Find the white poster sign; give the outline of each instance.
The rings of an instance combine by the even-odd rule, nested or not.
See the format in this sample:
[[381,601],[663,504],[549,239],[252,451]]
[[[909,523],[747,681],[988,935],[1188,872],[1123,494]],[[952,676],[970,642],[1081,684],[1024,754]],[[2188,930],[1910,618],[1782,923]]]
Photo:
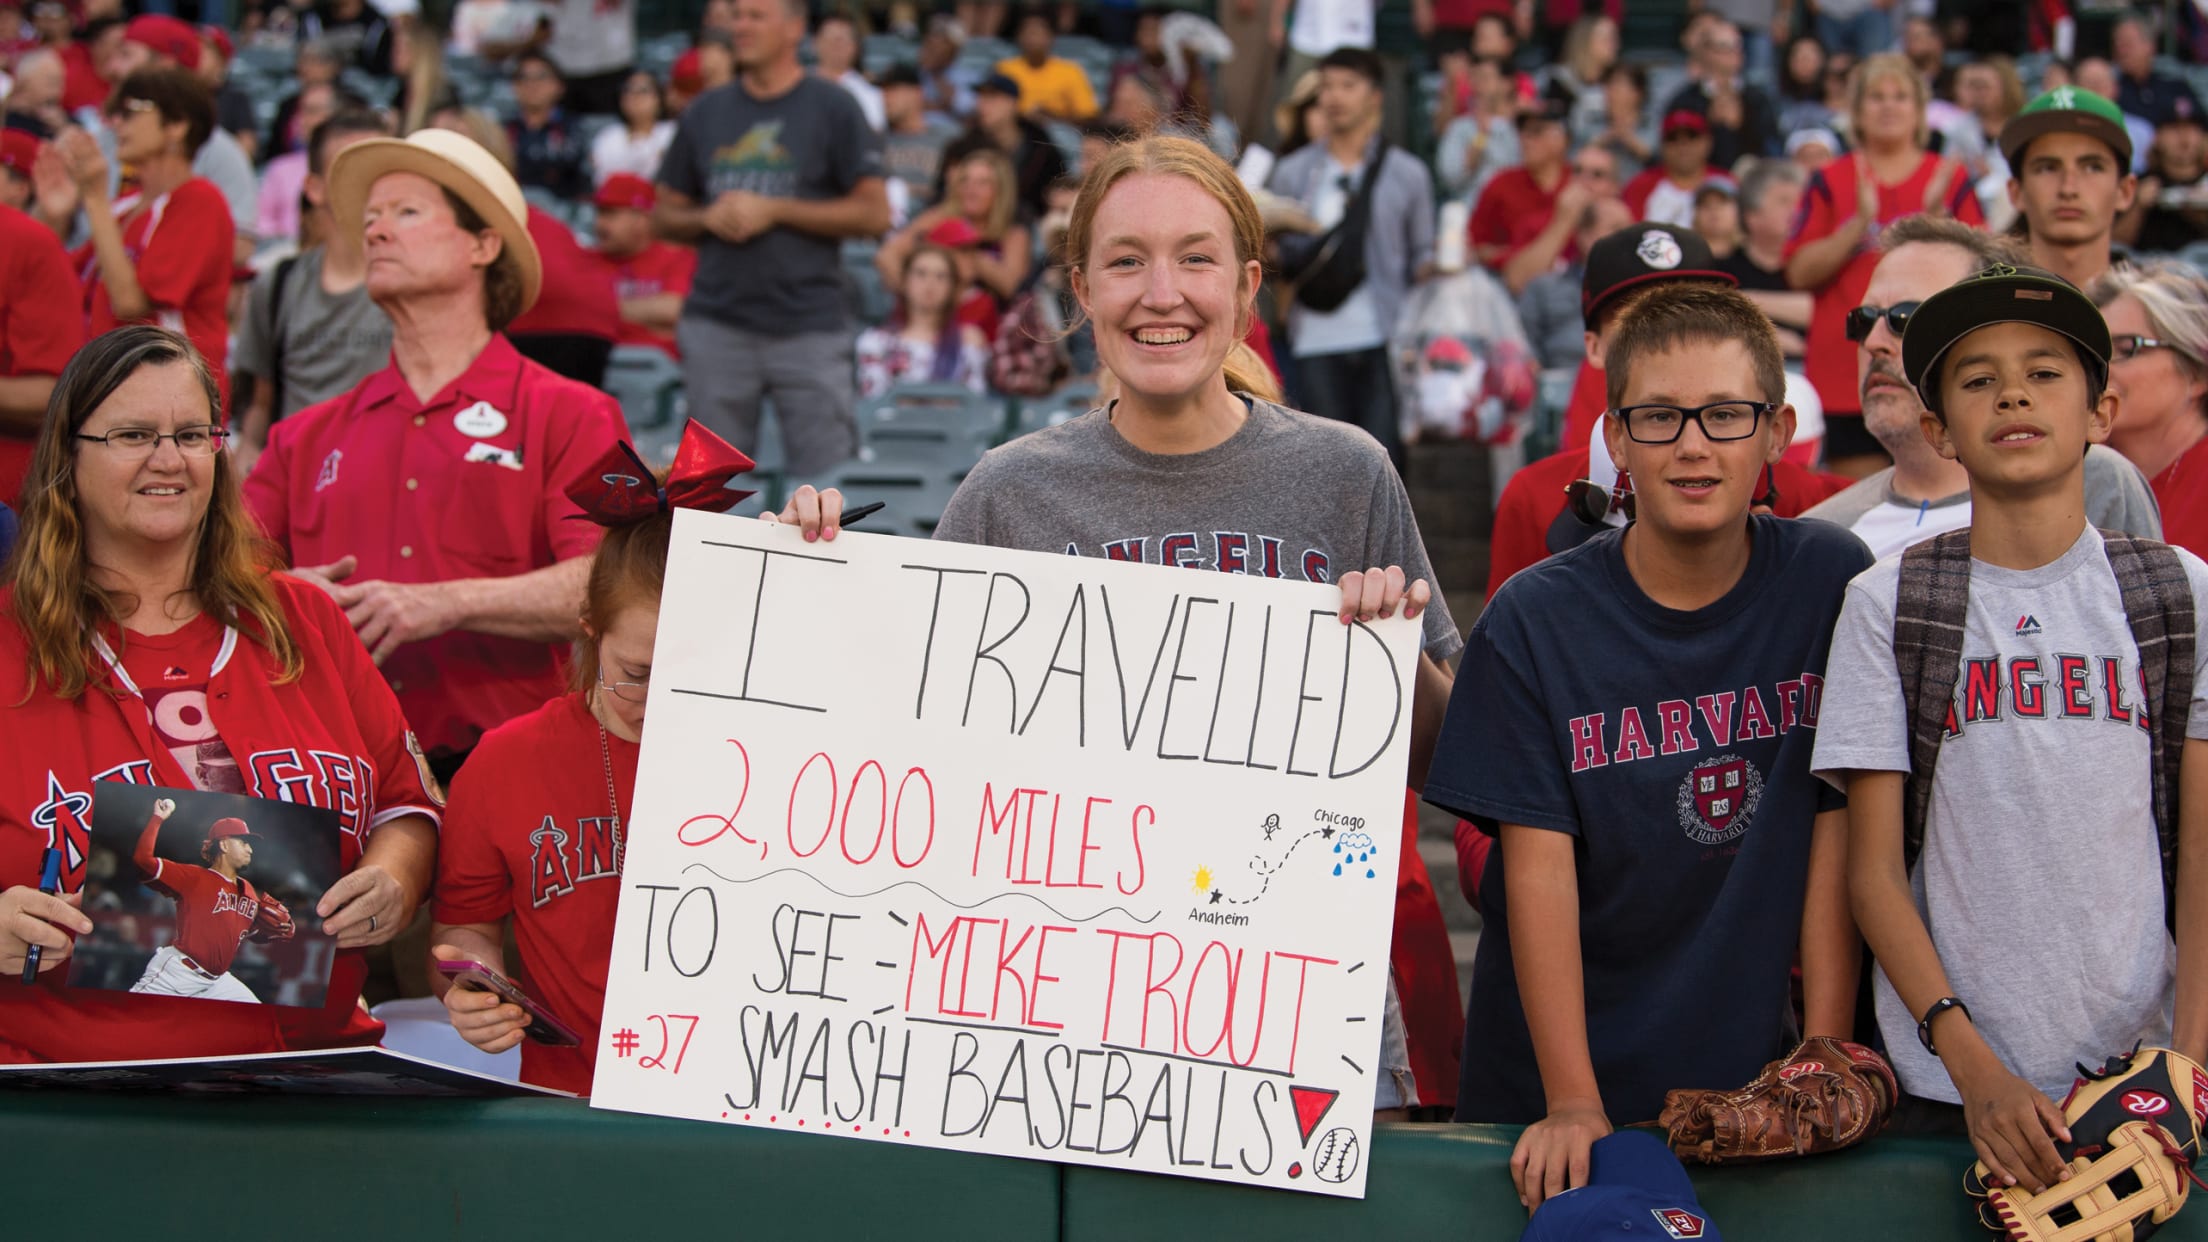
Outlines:
[[808,544],[793,527],[684,511],[674,526],[594,1091],[594,1106],[1361,1197],[1383,1015],[1418,622],[1340,623],[1335,587],[859,534]]

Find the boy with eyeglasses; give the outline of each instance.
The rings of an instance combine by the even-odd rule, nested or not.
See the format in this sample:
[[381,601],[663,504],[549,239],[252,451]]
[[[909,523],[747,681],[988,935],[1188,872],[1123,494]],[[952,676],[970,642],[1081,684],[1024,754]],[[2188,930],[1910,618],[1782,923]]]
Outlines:
[[[1778,342],[1769,320],[1735,289],[1665,284],[1624,307],[1607,351],[1606,447],[1633,482],[1637,519],[1516,575],[1493,597],[1472,630],[1424,794],[1499,839],[1480,893],[1487,923],[1475,957],[1457,1119],[1526,1124],[1511,1165],[1527,1208],[1586,1180],[1590,1145],[1615,1126],[1655,1120],[1669,1088],[1740,1086],[1804,1035],[1849,1035],[1859,953],[1844,903],[1844,801],[1809,773],[1830,633],[1847,581],[1871,562],[1861,543],[1839,528],[1751,514],[1751,506],[1794,433]],[[1802,1030],[1791,1020],[1789,982],[1799,947],[1807,1014]]]
[[1907,321],[1902,367],[1924,403],[1923,434],[1969,473],[1973,525],[1881,562],[1850,585],[1836,632],[1815,772],[1849,795],[1849,884],[1854,912],[1876,957],[1874,1008],[1904,1094],[1893,1122],[1903,1132],[1968,1134],[1994,1185],[2040,1190],[2071,1173],[2055,1143],[2070,1138],[2059,1105],[2079,1064],[2095,1065],[2140,1043],[2168,1046],[2197,1062],[2208,1050],[2208,989],[2198,954],[2208,929],[2208,798],[2196,797],[2208,722],[2196,621],[2208,592],[2208,566],[2188,552],[2095,530],[2085,516],[2085,449],[2105,439],[2119,406],[2107,389],[2111,334],[2092,302],[2055,273],[1997,263],[1925,299]]

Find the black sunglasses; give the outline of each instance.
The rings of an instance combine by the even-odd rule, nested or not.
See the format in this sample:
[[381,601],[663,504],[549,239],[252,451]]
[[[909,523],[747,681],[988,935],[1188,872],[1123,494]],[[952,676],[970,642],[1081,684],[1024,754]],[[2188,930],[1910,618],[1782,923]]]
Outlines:
[[1847,314],[1845,331],[1847,340],[1859,344],[1867,340],[1879,319],[1883,316],[1894,335],[1898,338],[1904,334],[1911,317],[1920,305],[1920,301],[1905,301],[1886,308],[1869,305],[1858,306]]

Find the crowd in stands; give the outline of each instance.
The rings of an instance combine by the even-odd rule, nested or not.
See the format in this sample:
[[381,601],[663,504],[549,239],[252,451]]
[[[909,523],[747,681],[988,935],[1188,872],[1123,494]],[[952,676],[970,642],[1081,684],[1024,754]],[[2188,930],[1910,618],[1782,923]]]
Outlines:
[[[809,9],[803,0],[707,0],[698,28],[642,38],[636,0],[464,0],[436,15],[412,1],[167,0],[0,0],[0,499],[51,537],[61,508],[126,486],[65,464],[82,440],[213,480],[224,530],[267,533],[296,573],[272,578],[237,547],[195,569],[188,538],[129,507],[32,550],[81,578],[103,547],[132,549],[111,590],[138,590],[138,613],[40,620],[162,634],[157,589],[261,618],[272,712],[322,684],[351,688],[335,745],[391,758],[398,824],[345,860],[366,877],[328,908],[351,949],[389,941],[427,892],[436,785],[485,750],[451,809],[484,807],[537,756],[572,744],[581,799],[632,787],[665,538],[618,528],[591,569],[598,533],[565,485],[628,437],[660,468],[696,426],[756,460],[761,500],[817,532],[856,462],[903,469],[916,491],[902,530],[1059,551],[1178,500],[1151,462],[1103,486],[1109,420],[1021,443],[1152,377],[1114,375],[1114,358],[1159,366],[1201,326],[1139,320],[1142,249],[1091,270],[1103,192],[1145,187],[1202,215],[1220,206],[1266,281],[1226,368],[1274,440],[1218,505],[1412,568],[1417,592],[1430,578],[1402,478],[1428,438],[1475,435],[1525,462],[1500,490],[1488,590],[1629,520],[1631,464],[1686,431],[1624,420],[1611,353],[1664,354],[1628,312],[1650,289],[1684,290],[1696,323],[1733,323],[1781,361],[1785,407],[1693,411],[1697,438],[1788,432],[1756,473],[1758,510],[1830,519],[1866,546],[1804,535],[1829,624],[1849,574],[1973,515],[1968,463],[1938,450],[1902,338],[1919,305],[1981,268],[2041,268],[2093,299],[2113,336],[2105,381],[2122,411],[2082,474],[2091,523],[2208,554],[2208,149],[2202,19],[1943,0],[1707,0],[1682,6],[1676,46],[1627,46],[1622,4],[1408,0],[1409,46],[1385,37],[1395,0],[1222,0],[1215,11],[961,3],[952,11]],[[1408,1044],[1394,1105],[1450,1103],[1463,1009],[1407,981],[1434,975],[1399,957]],[[1535,988],[1474,1026],[1463,1102],[1484,1119],[1542,1121],[1540,1092],[1504,1075],[1540,1005]],[[441,949],[496,961],[506,916],[495,848],[454,853],[436,905]],[[1487,864],[1507,808],[1473,784],[1451,786],[1464,895],[1491,908],[1505,888]],[[1109,492],[1080,531],[1022,527],[971,498],[1072,487]],[[1462,637],[1435,587],[1417,709],[1431,750]],[[1535,628],[1475,645],[1482,684],[1505,697],[1512,668],[1574,662]],[[1829,629],[1780,649],[1735,630],[1704,640],[1714,668],[1746,646],[1770,682],[1822,661]],[[107,404],[127,382],[204,422],[136,444]],[[1833,809],[1799,738],[1784,796],[1807,827]],[[1316,518],[1267,493],[1289,478],[1340,487],[1343,514]],[[80,690],[97,671],[41,633],[24,661]],[[589,683],[563,695],[556,652],[581,615]],[[1630,979],[1588,1015],[1603,1043],[1634,1022]],[[0,1026],[0,1060],[72,1022],[71,1002],[48,998],[37,1040]],[[490,1005],[454,1020],[484,1047],[519,1039]],[[1504,750],[1510,730],[1466,719],[1446,734]],[[1783,952],[1760,977],[1775,1014],[1787,997]],[[1480,971],[1507,971],[1508,939],[1495,933]],[[329,1037],[351,1019],[339,1004],[308,1035]],[[1187,190],[1231,165],[1241,186]],[[0,838],[23,808],[0,787]],[[588,1059],[551,1080],[587,1090]],[[0,847],[0,890],[21,875]]]

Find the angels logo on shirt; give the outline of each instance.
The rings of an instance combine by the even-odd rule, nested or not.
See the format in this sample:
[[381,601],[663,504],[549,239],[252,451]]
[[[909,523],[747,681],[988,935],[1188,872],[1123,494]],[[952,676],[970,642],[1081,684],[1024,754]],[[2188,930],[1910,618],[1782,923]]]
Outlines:
[[337,482],[343,454],[342,450],[333,449],[325,458],[318,473],[313,490],[318,493],[333,485]]
[[1712,846],[1733,840],[1746,831],[1762,795],[1765,782],[1753,762],[1734,754],[1727,754],[1698,763],[1681,783],[1676,804],[1681,827],[1693,841]]
[[1697,1239],[1705,1236],[1706,1222],[1704,1218],[1690,1211],[1679,1208],[1651,1209],[1652,1214],[1670,1237],[1677,1239]]
[[89,818],[93,800],[88,792],[67,790],[50,769],[47,774],[45,800],[33,809],[30,816],[32,826],[47,831],[48,847],[63,850],[63,891],[72,893],[81,889],[90,848]]

